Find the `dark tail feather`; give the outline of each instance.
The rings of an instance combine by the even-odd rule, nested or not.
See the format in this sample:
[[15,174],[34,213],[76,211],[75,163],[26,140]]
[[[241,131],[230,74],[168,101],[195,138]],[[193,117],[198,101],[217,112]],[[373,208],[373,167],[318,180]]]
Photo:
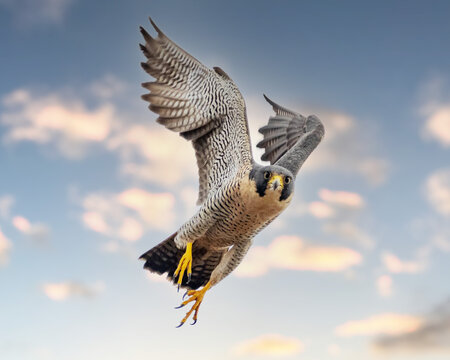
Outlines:
[[[166,273],[169,280],[176,284],[179,277],[174,277],[174,273],[185,250],[177,248],[175,244],[174,239],[177,233],[175,233],[142,255],[139,259],[145,260],[144,269],[161,274]],[[186,273],[183,279],[181,286],[190,289],[196,289],[207,284],[212,272],[216,267],[220,261],[223,255],[225,250],[213,251],[203,247],[196,246],[196,242],[194,242],[192,252],[193,259],[191,280],[188,284]]]
[[178,266],[178,263],[182,256],[184,251],[177,248],[175,244],[174,239],[177,233],[175,233],[142,255],[138,259],[145,260],[144,269],[146,269],[159,274],[163,274],[170,271]]

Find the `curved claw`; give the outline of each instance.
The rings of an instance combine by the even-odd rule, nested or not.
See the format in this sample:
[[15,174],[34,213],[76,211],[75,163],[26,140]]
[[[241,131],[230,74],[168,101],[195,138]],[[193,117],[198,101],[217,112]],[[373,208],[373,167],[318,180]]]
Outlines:
[[182,304],[178,306],[173,309],[179,309],[185,306],[185,304]]
[[187,290],[184,294],[182,298],[183,301],[187,295],[189,290]]
[[182,322],[177,326],[175,327],[178,328],[179,328],[184,325],[184,322]]
[[189,325],[195,325],[197,321],[197,319],[196,319]]

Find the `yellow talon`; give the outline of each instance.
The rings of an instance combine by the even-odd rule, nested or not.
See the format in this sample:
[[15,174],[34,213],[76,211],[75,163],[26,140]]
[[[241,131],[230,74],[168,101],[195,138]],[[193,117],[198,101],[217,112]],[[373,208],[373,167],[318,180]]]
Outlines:
[[211,284],[209,280],[208,283],[200,290],[191,290],[187,292],[188,299],[182,302],[182,304],[178,307],[180,308],[184,306],[193,301],[195,301],[191,309],[190,309],[177,327],[181,327],[187,320],[194,311],[192,326],[193,325],[197,322],[198,311],[201,304],[203,300],[203,298],[206,292],[209,288],[210,288]]
[[174,277],[178,276],[179,274],[177,283],[178,284],[178,288],[181,286],[185,271],[186,271],[187,268],[187,274],[189,281],[192,273],[192,243],[188,241],[186,248],[186,250],[179,262],[178,266],[174,273]]

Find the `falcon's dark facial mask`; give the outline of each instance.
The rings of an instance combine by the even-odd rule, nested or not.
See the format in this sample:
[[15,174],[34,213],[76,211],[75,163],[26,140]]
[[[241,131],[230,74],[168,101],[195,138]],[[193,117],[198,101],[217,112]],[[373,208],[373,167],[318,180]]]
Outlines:
[[270,166],[268,167],[264,167],[257,169],[253,169],[250,173],[250,179],[255,181],[256,187],[256,191],[259,195],[259,196],[263,197],[270,191],[280,192],[280,201],[286,200],[291,194],[293,190],[293,178],[291,174],[287,174],[287,170],[276,167]]

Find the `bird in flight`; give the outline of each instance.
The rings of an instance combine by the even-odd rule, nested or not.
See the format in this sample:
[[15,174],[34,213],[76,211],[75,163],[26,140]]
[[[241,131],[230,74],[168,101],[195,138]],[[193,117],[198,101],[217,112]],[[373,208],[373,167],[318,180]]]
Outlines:
[[144,268],[159,274],[167,273],[168,279],[180,287],[188,288],[180,307],[194,303],[179,325],[183,325],[193,313],[193,325],[197,320],[199,308],[206,292],[229,274],[238,266],[251,246],[253,237],[277,217],[292,200],[296,175],[305,161],[320,142],[324,134],[324,126],[314,114],[306,117],[280,106],[265,96],[275,113],[259,131],[265,137],[256,145],[265,150],[261,160],[269,161],[271,165],[260,165],[255,162],[252,155],[245,102],[238,88],[231,78],[219,67],[208,68],[169,39],[150,19],[158,36],[152,37],[142,26],[140,30],[145,41],[140,47],[148,61],[141,63],[143,69],[156,80],[141,85],[150,92],[141,97],[150,103],[149,108],[158,115],[157,122],[191,142],[195,151],[199,177],[198,211],[169,237],[139,257],[145,261]]

